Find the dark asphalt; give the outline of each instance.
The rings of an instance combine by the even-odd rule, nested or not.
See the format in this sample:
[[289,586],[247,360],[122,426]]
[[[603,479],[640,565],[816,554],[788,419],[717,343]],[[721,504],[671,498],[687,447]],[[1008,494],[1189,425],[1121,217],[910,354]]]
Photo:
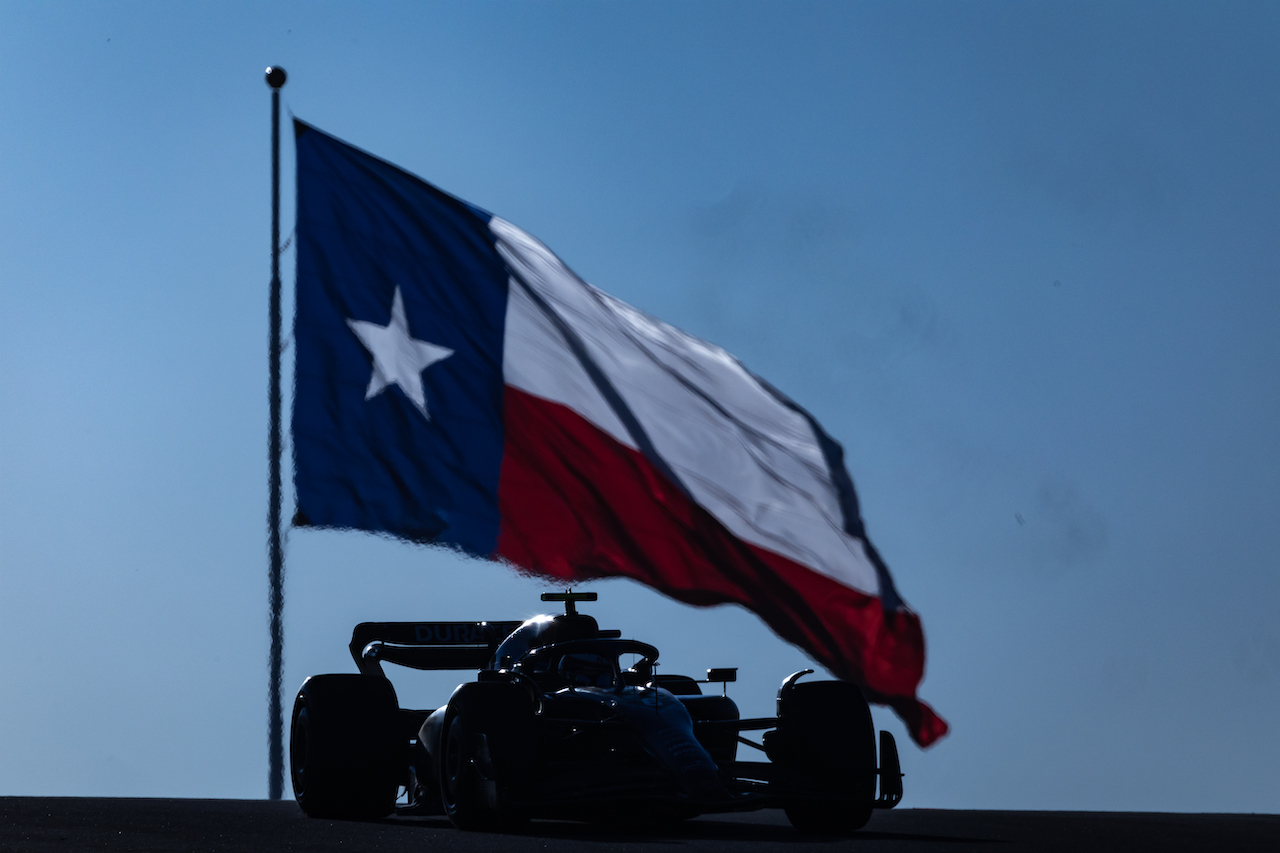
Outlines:
[[986,851],[1010,853],[1025,851],[1263,851],[1280,852],[1280,815],[1255,815],[903,810],[877,813],[865,830],[848,839],[812,839],[795,834],[780,811],[700,818],[660,833],[613,832],[595,825],[536,821],[518,835],[495,835],[458,832],[442,818],[390,819],[373,823],[308,820],[292,801],[73,798],[0,798],[0,851],[253,851],[411,851],[415,853],[494,853],[498,851],[622,851],[638,853],[653,851],[796,851],[802,847],[896,853]]

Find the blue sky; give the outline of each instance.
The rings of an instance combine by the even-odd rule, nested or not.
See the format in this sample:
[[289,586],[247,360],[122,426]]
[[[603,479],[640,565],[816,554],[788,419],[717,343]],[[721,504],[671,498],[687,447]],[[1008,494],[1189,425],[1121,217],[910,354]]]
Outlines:
[[[1280,53],[1280,12],[1267,3],[458,3],[0,4],[0,643],[0,794],[257,797],[266,795],[266,305],[269,268],[269,63],[289,69],[283,102],[295,114],[530,230],[597,286],[727,349],[811,410],[845,446],[870,534],[926,628],[930,659],[922,693],[953,725],[953,735],[927,752],[915,749],[890,713],[876,716],[902,743],[907,806],[1276,812],[1280,755],[1280,573],[1273,539],[1280,524]],[[349,629],[361,620],[520,618],[540,611],[540,584],[499,567],[360,534],[301,531],[287,541],[286,696],[310,673],[350,670]],[[741,609],[691,610],[623,581],[597,584],[601,621],[660,644],[668,671],[740,666],[733,694],[746,713],[767,713],[779,680],[808,661]],[[403,702],[433,708],[452,686],[448,674],[398,680]]]

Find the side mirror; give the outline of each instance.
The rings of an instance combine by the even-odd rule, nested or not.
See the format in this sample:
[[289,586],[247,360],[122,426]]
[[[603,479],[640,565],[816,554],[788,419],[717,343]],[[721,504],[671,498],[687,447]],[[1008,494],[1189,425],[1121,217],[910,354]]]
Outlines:
[[881,731],[879,736],[880,744],[879,766],[877,771],[880,781],[880,793],[874,804],[874,808],[891,809],[901,801],[903,795],[902,774],[895,740],[889,732]]
[[727,683],[736,682],[737,674],[737,668],[711,668],[706,671],[706,683],[722,683],[722,695],[727,696]]

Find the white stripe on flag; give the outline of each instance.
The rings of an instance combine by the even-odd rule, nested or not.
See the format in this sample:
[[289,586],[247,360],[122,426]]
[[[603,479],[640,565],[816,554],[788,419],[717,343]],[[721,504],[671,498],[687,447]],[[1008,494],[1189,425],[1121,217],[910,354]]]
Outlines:
[[[643,313],[582,281],[537,239],[496,216],[490,222],[498,250],[513,275],[538,295],[579,337],[586,350],[622,398],[658,452],[698,502],[739,538],[792,560],[865,594],[878,595],[876,574],[861,540],[844,533],[838,496],[816,437],[804,417],[779,402],[729,353]],[[623,422],[602,395],[557,327],[516,281],[508,297],[504,351],[504,382],[525,392],[567,406],[628,447],[638,448]]]

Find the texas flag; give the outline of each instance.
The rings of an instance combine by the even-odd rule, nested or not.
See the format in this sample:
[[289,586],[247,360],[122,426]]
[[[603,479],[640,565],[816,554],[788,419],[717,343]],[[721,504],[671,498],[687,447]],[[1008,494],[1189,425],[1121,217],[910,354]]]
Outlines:
[[865,531],[841,448],[809,413],[717,346],[695,338],[604,293],[579,278],[539,240],[507,222],[297,120],[296,383],[292,423],[298,524],[373,531],[454,548],[565,584],[601,577],[631,577],[689,605],[742,604],[836,675],[860,684],[871,700],[893,706],[921,746],[946,734],[947,724],[915,696],[925,663],[920,618],[905,605]]

